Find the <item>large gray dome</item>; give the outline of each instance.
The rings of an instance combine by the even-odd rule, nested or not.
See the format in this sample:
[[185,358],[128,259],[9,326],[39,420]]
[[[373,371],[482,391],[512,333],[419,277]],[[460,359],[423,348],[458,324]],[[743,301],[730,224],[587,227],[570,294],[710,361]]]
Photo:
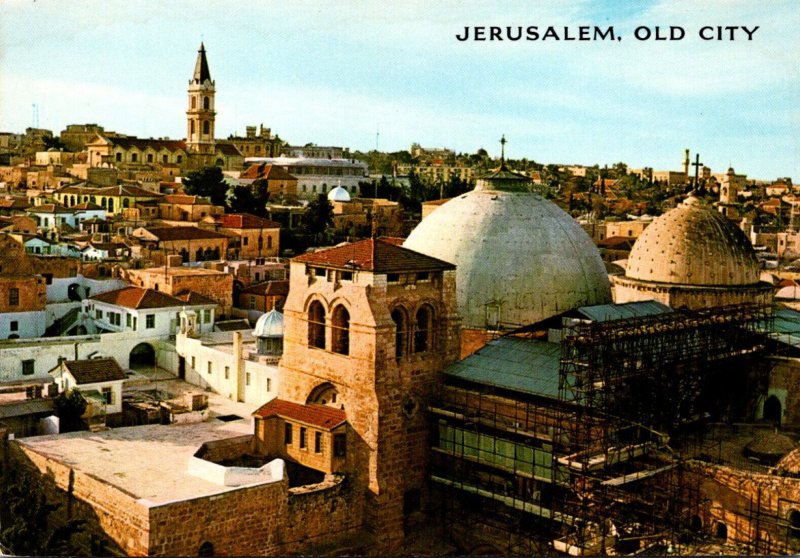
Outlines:
[[628,259],[626,277],[643,281],[676,284],[704,286],[742,286],[759,284],[760,265],[749,241],[744,233],[719,213],[710,209],[695,197],[691,196],[680,205],[654,220],[635,242]]
[[508,327],[530,324],[580,306],[611,302],[608,276],[596,246],[582,228],[565,212],[535,192],[493,190],[491,178],[468,193],[448,201],[423,220],[412,232],[403,246],[457,265],[457,298],[463,326],[471,328],[483,328],[498,325]]

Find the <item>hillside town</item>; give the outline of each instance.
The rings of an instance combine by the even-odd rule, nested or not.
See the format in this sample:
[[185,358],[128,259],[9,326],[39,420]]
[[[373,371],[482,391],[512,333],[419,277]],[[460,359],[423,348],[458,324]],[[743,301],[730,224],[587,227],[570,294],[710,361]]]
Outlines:
[[212,53],[202,43],[193,62],[186,52],[187,97],[175,90],[175,120],[185,119],[185,139],[135,137],[93,123],[0,132],[0,551],[21,555],[451,555],[800,554],[800,186],[789,177],[749,177],[744,163],[718,169],[704,165],[701,144],[676,154],[673,169],[506,157],[512,138],[487,130],[487,145],[468,153],[414,143],[405,151],[387,152],[285,140],[272,128],[243,122],[245,134],[217,138]]

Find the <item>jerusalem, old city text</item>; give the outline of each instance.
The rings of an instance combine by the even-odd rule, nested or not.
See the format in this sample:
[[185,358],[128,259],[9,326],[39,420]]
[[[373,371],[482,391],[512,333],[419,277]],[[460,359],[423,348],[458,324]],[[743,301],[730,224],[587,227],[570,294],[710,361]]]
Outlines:
[[461,42],[469,40],[480,41],[501,41],[505,40],[512,41],[527,40],[525,41],[552,40],[576,41],[618,40],[613,26],[602,27],[594,26],[563,27],[515,26],[465,26],[463,32],[455,36]]

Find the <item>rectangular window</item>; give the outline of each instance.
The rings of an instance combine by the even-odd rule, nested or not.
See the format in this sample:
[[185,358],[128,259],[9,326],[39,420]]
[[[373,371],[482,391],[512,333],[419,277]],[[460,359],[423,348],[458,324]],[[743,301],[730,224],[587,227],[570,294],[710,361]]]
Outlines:
[[266,381],[266,389],[268,393],[271,392],[271,378],[267,378]]
[[212,374],[212,363],[209,361],[207,364],[207,372],[209,375]]
[[104,401],[105,399],[106,404],[111,405],[114,403],[113,396],[113,391],[111,387],[105,387],[103,388],[102,389],[102,394]]
[[18,327],[19,327],[18,321],[11,321],[10,324],[10,331],[18,331]]
[[119,152],[118,151],[115,155],[115,159],[117,162],[121,162],[122,160],[122,154]]
[[352,281],[353,277],[353,273],[350,271],[344,271],[342,272],[341,273],[341,280]]
[[249,386],[251,382],[251,374],[250,372],[246,372],[246,386]]
[[421,272],[416,274],[416,279],[419,281],[425,281],[429,279],[429,275],[428,272]]
[[192,369],[196,369],[196,363],[195,358],[193,355],[191,358],[191,367]]
[[314,449],[315,453],[321,453],[322,451],[322,433],[320,432],[315,432],[315,436]]
[[346,434],[335,434],[333,440],[334,457],[346,457]]
[[153,154],[147,154],[147,161],[148,163],[152,163],[153,161]]
[[211,310],[209,309],[205,309],[207,310],[203,310],[203,322],[206,323],[211,323]]
[[126,327],[131,328],[132,318],[131,314],[126,314]]
[[254,296],[250,296],[249,306],[251,310],[256,308],[256,297]]
[[133,330],[137,330],[137,318],[138,317],[134,316],[133,321]]
[[224,369],[224,377],[225,379],[229,379],[229,374],[230,368],[229,366],[225,366]]
[[9,306],[19,306],[19,288],[9,288]]
[[99,309],[96,309],[95,316],[96,314],[96,319],[102,319],[103,317],[103,311]]
[[395,283],[399,282],[400,278],[400,274],[396,273],[390,273],[388,274],[387,275],[387,282],[390,283]]
[[242,237],[242,242],[243,246],[247,246],[249,241],[249,237],[245,236]]
[[292,424],[288,423],[285,423],[285,445],[291,445],[293,442],[293,429]]
[[134,153],[132,154],[131,155],[131,161],[133,162],[137,162],[138,160],[138,154]]
[[300,434],[299,447],[304,450],[307,446],[307,429],[304,427],[300,427]]
[[34,369],[34,365],[35,361],[32,359],[28,360],[22,360],[22,375],[33,375],[35,370]]
[[151,329],[155,328],[155,315],[153,314],[147,314],[146,317],[146,327],[147,329]]

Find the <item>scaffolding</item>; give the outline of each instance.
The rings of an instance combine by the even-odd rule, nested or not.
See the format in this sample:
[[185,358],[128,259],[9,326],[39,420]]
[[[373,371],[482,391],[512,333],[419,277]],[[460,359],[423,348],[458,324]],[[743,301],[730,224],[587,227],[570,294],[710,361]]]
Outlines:
[[[700,476],[686,467],[687,459],[703,448],[703,433],[707,421],[731,421],[754,412],[747,396],[762,391],[764,376],[753,363],[766,349],[766,337],[771,328],[771,307],[754,305],[740,305],[722,308],[687,311],[601,322],[565,320],[554,358],[557,393],[539,395],[450,377],[429,406],[434,424],[431,457],[432,502],[447,531],[458,537],[499,541],[496,549],[521,554],[563,553],[575,555],[635,552],[646,546],[691,538],[700,505]],[[542,375],[542,370],[528,370],[530,376]],[[472,550],[467,542],[461,550]]]
[[636,550],[638,541],[671,541],[687,529],[698,507],[699,478],[687,476],[684,461],[688,454],[671,448],[670,439],[694,432],[702,437],[702,424],[709,419],[729,421],[753,409],[746,399],[765,381],[762,374],[753,374],[753,366],[733,365],[754,360],[766,350],[766,332],[770,331],[771,307],[749,304],[692,311],[684,311],[616,321],[567,324],[562,331],[562,353],[559,383],[559,402],[570,405],[571,412],[562,414],[557,433],[564,441],[565,453],[556,460],[569,469],[571,486],[553,506],[573,523],[563,523],[562,536],[554,542],[554,549],[576,555],[610,553],[612,544],[624,547],[615,550]]

